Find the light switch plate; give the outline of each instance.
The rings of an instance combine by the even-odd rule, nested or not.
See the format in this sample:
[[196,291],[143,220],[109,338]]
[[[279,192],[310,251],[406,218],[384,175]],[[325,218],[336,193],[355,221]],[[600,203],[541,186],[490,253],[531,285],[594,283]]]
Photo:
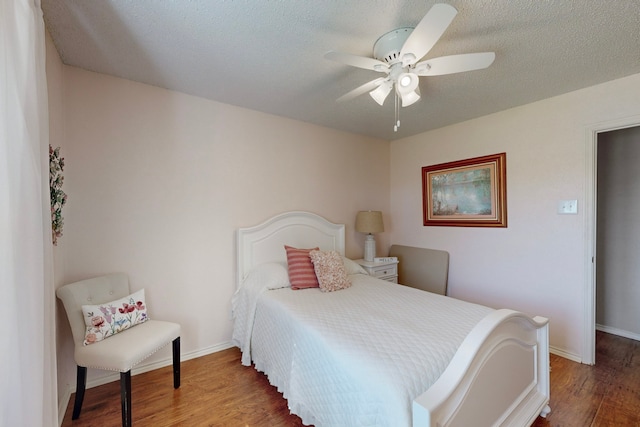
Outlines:
[[558,203],[558,214],[577,214],[578,212],[578,200],[560,200]]

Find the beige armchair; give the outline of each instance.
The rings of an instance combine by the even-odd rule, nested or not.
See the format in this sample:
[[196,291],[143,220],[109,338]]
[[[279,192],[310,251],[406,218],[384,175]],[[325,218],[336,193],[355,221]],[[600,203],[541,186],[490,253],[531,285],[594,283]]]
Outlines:
[[156,320],[149,320],[97,342],[84,346],[86,327],[82,310],[82,305],[98,305],[126,297],[131,294],[127,274],[115,273],[65,285],[56,290],[56,294],[63,303],[72,331],[75,348],[74,356],[77,367],[77,385],[72,419],[77,419],[80,414],[86,387],[87,368],[93,368],[120,372],[122,416],[122,426],[131,426],[131,368],[170,342],[173,344],[173,372],[174,388],[180,388],[180,324]]

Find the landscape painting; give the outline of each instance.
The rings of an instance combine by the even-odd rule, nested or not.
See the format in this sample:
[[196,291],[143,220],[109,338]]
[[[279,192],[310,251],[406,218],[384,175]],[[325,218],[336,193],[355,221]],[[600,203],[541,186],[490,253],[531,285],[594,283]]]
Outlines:
[[506,227],[506,153],[493,155],[422,167],[423,189],[423,217],[425,226],[461,226],[484,227]]

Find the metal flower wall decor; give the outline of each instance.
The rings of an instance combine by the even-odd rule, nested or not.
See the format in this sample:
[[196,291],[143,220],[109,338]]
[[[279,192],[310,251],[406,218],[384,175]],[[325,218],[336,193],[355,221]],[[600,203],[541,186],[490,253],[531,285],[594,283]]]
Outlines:
[[63,225],[62,208],[65,204],[67,200],[67,196],[62,189],[64,178],[62,174],[64,167],[64,158],[60,156],[60,147],[54,149],[49,144],[49,173],[50,195],[52,226],[52,240],[54,245],[57,245],[58,238],[62,236]]

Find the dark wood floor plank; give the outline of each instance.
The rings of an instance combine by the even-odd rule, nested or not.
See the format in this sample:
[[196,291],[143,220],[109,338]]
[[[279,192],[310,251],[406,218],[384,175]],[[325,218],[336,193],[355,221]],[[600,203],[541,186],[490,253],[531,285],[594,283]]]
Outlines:
[[593,422],[592,426],[597,427],[636,427],[640,426],[640,415],[636,412],[631,412],[625,409],[616,408],[603,403],[600,408]]
[[[266,376],[240,364],[240,351],[233,348],[182,363],[182,384],[179,390],[173,390],[172,371],[169,367],[134,376],[132,380],[132,416],[134,426],[171,427],[175,426],[236,427],[272,426],[277,427],[302,427],[301,418],[289,414],[286,400],[269,382]],[[551,355],[551,412],[546,419],[539,417],[532,426],[539,427],[602,427],[606,426],[625,427],[640,427],[640,342],[597,332],[596,365],[590,366],[576,363],[555,355]],[[121,425],[119,383],[115,382],[87,390],[80,419],[71,422],[73,395],[61,426],[86,427],[117,427]]]

